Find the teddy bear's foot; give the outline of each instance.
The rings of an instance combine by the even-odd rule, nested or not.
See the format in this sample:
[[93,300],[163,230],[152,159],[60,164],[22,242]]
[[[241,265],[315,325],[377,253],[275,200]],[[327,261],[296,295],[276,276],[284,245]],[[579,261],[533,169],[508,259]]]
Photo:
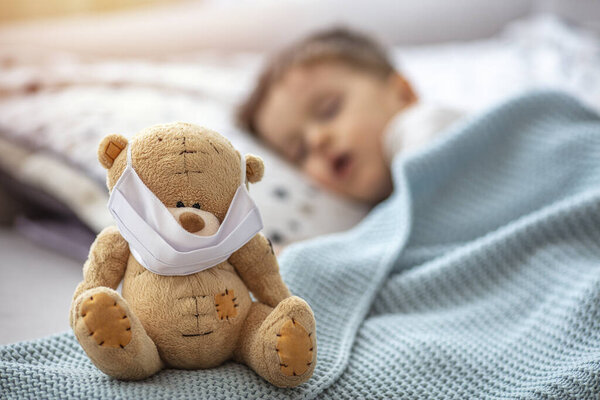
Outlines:
[[279,303],[274,310],[269,307],[259,303],[254,303],[247,318],[244,335],[240,347],[240,358],[260,375],[273,384],[280,387],[293,387],[305,382],[312,376],[316,363],[316,340],[314,316],[310,307],[306,302],[298,297],[292,296]]
[[80,344],[97,367],[105,373],[116,378],[133,380],[146,378],[152,375],[163,367],[155,345],[146,333],[138,319],[129,308],[126,301],[114,290],[104,287],[98,287],[84,292],[74,301],[72,311],[73,330]]

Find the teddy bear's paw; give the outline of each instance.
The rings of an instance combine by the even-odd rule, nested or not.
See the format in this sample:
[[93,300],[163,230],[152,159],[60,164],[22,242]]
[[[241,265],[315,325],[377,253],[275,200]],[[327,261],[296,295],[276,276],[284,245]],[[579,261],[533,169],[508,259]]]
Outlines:
[[263,334],[268,338],[265,342],[267,363],[270,367],[271,382],[280,387],[291,387],[296,386],[306,381],[312,376],[316,363],[316,340],[314,316],[310,307],[306,302],[298,297],[292,296],[282,301],[271,313],[263,323]]
[[129,307],[126,300],[122,298],[118,292],[106,287],[96,287],[83,292],[73,302],[71,312],[74,321],[73,330],[78,341],[83,349],[97,367],[106,374],[118,379],[135,380],[147,378],[164,367],[155,344],[147,334],[138,318]]
[[103,347],[124,348],[131,340],[132,335],[131,330],[131,323],[125,311],[118,303],[117,299],[105,292],[98,292],[84,299],[81,304],[80,310],[80,314],[89,331],[89,335],[93,338],[98,345]]

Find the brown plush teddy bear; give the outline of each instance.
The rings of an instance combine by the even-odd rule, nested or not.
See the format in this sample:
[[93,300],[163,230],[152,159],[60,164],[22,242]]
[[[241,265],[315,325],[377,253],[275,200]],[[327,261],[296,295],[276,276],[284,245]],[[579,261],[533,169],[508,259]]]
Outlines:
[[[129,245],[116,227],[108,227],[100,233],[91,248],[89,257],[83,268],[84,278],[75,291],[71,307],[70,322],[77,339],[94,364],[106,374],[119,379],[134,380],[146,378],[165,368],[197,369],[214,367],[230,359],[244,363],[269,382],[280,387],[292,387],[307,381],[312,375],[316,362],[315,320],[311,308],[304,300],[291,295],[280,275],[277,260],[267,239],[259,232],[225,261],[197,273],[174,276],[158,275],[145,268],[131,253]],[[191,124],[176,123],[149,127],[135,136],[133,145],[124,137],[116,134],[105,137],[99,147],[98,160],[107,170],[107,184],[110,192],[125,170],[127,163],[127,147],[131,146],[130,153],[133,167],[145,185],[174,216],[186,231],[193,233],[212,223],[204,218],[211,215],[216,226],[223,222],[240,182],[240,153],[220,134]],[[265,166],[259,156],[245,155],[246,184],[261,181]],[[122,280],[122,296],[115,291]],[[251,291],[257,301],[250,300]]]

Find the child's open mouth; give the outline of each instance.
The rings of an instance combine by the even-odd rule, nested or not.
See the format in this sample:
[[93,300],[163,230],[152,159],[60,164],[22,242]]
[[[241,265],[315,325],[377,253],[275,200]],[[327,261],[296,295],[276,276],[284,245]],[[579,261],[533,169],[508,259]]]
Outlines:
[[352,158],[349,154],[345,153],[335,157],[332,164],[335,175],[338,178],[346,178],[349,174],[351,169],[352,163]]

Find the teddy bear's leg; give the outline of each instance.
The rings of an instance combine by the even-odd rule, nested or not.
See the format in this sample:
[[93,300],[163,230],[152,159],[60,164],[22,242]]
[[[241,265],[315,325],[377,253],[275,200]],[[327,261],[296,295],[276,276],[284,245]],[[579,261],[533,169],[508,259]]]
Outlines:
[[293,387],[305,382],[312,376],[316,363],[316,340],[314,316],[310,307],[306,302],[298,297],[292,296],[280,302],[275,309],[261,303],[253,303],[245,322],[236,354],[236,360],[246,363],[250,367],[269,382],[280,387]]
[[98,368],[108,375],[120,379],[133,380],[142,379],[150,376],[162,369],[163,365],[154,342],[148,336],[136,315],[130,310],[126,301],[114,290],[104,287],[98,287],[84,291],[72,304],[72,327],[79,342],[89,357]]

